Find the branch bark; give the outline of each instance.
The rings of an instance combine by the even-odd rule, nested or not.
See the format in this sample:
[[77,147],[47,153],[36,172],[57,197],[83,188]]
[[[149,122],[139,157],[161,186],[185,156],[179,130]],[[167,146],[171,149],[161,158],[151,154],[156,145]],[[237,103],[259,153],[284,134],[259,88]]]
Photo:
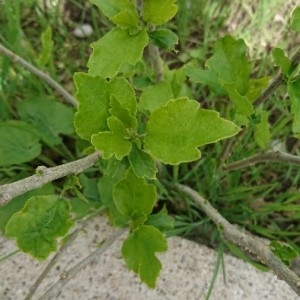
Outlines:
[[257,154],[255,155],[239,161],[234,162],[224,166],[223,169],[227,171],[230,171],[244,168],[252,166],[256,164],[265,162],[269,161],[278,162],[290,163],[293,164],[300,165],[300,157],[279,151],[267,151],[269,152]]
[[213,222],[221,228],[221,231],[224,238],[233,244],[241,248],[246,252],[250,252],[258,257],[258,259],[272,269],[279,279],[284,280],[300,297],[300,277],[285,265],[270,249],[268,245],[263,243],[256,237],[245,231],[241,231],[236,227],[227,221],[215,208],[210,205],[209,201],[200,196],[196,191],[187,186],[178,184],[174,186],[181,192],[185,194],[195,201],[210,218]]
[[17,181],[13,183],[7,184],[0,186],[0,206],[4,205],[11,201],[15,197],[32,190],[41,187],[46,184],[55,180],[66,176],[72,174],[77,174],[82,172],[92,166],[96,163],[100,156],[99,152],[96,152],[84,158],[68,163],[59,166],[48,168],[44,166],[39,166],[36,170],[36,174],[21,180]]
[[0,53],[9,58],[15,63],[19,64],[25,68],[45,82],[50,86],[59,94],[63,97],[66,102],[76,107],[77,105],[77,100],[60,85],[53,79],[47,74],[43,72],[25,60],[8,49],[3,45],[0,42]]

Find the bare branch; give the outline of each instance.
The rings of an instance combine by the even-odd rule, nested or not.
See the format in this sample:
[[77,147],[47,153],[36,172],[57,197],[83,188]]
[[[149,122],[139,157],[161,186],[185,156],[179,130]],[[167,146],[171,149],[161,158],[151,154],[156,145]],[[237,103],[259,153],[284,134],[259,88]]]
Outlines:
[[300,165],[300,157],[279,151],[267,151],[269,152],[257,154],[255,155],[239,161],[234,162],[224,166],[223,169],[227,171],[230,171],[244,168],[252,166],[259,163],[263,163],[268,161],[279,162],[291,163],[292,164]]
[[250,252],[256,256],[261,262],[265,264],[272,269],[274,273],[278,276],[278,278],[283,280],[300,296],[300,277],[285,265],[270,249],[268,245],[263,243],[257,238],[249,233],[245,231],[241,231],[236,227],[230,223],[224,218],[220,214],[215,208],[210,205],[209,201],[203,198],[194,190],[187,186],[178,184],[175,186],[178,190],[184,193],[194,200],[201,208],[210,218],[213,222],[221,228],[222,236],[233,244],[243,249],[247,252]]
[[48,168],[44,166],[37,167],[36,174],[31,176],[13,183],[7,184],[0,186],[0,206],[4,205],[10,201],[15,197],[31,190],[41,187],[46,184],[55,180],[66,176],[72,174],[77,174],[82,172],[90,167],[94,165],[100,156],[99,152],[96,152],[84,158],[68,163],[59,166]]
[[80,271],[90,264],[96,261],[120,236],[124,234],[127,230],[126,228],[122,228],[117,231],[106,240],[102,246],[84,259],[78,263],[70,269],[65,271],[61,274],[60,279],[45,292],[39,299],[40,300],[46,300],[57,299],[58,295],[65,284]]
[[12,60],[14,62],[21,65],[35,75],[45,82],[50,86],[59,94],[64,98],[66,102],[76,107],[77,105],[77,100],[60,85],[53,79],[47,74],[43,72],[25,60],[8,49],[3,45],[0,42],[0,53],[1,53]]

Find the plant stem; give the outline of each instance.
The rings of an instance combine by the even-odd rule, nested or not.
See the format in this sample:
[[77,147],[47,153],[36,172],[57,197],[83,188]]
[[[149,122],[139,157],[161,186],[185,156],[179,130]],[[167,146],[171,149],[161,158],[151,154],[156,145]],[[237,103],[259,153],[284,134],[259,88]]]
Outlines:
[[39,299],[39,300],[43,300],[58,299],[57,297],[61,290],[64,285],[73,277],[80,271],[87,266],[92,263],[99,259],[102,254],[120,237],[128,230],[126,228],[122,228],[117,231],[107,239],[106,240],[101,246],[101,247],[82,260],[70,269],[65,271],[61,274],[60,279],[45,292]]
[[[271,82],[270,84],[259,97],[255,100],[253,104],[255,108],[262,104],[263,103],[270,98],[270,97],[275,91],[284,81],[284,77],[281,71],[278,71],[278,72]],[[298,49],[291,59],[291,69],[295,68],[300,62],[300,49]]]
[[223,150],[220,158],[220,165],[222,166],[227,158],[230,156],[232,151],[233,147],[237,141],[239,141],[243,138],[246,133],[246,131],[244,127],[235,137],[225,141],[224,146],[222,150]]
[[265,264],[272,269],[279,279],[283,280],[300,296],[300,277],[290,269],[270,250],[269,245],[264,243],[248,232],[244,230],[242,231],[227,221],[214,207],[210,205],[209,201],[200,196],[196,191],[187,186],[178,184],[174,186],[180,191],[188,196],[196,202],[201,208],[220,229],[221,227],[221,232],[224,238],[233,244],[241,248],[246,252],[249,252],[253,254],[264,264]]
[[[150,63],[152,64],[154,69],[155,75],[157,81],[162,81],[164,80],[164,76],[163,65],[160,55],[158,47],[150,43],[149,42],[148,49],[148,55]],[[154,32],[155,28],[156,27],[151,25],[149,29]]]
[[282,71],[278,71],[278,72],[273,79],[267,88],[260,95],[253,103],[253,106],[256,108],[262,104],[272,96],[272,95],[279,86],[284,82],[283,80],[284,78],[282,73],[280,72]]
[[153,66],[155,72],[155,76],[157,81],[162,81],[164,80],[164,76],[163,67],[160,56],[159,51],[157,47],[151,44],[150,43],[148,47],[149,59]]
[[15,197],[31,190],[41,187],[46,184],[55,180],[66,176],[72,174],[77,174],[82,172],[92,166],[96,163],[100,156],[99,152],[96,152],[86,157],[69,163],[64,164],[54,167],[48,168],[44,166],[37,167],[37,174],[18,181],[0,186],[0,206],[8,203]]
[[15,63],[22,65],[25,68],[45,82],[50,86],[59,94],[65,99],[65,101],[75,107],[77,106],[77,100],[60,85],[52,78],[47,74],[43,72],[25,60],[8,49],[3,45],[0,42],[0,53],[9,58]]
[[300,157],[279,151],[267,151],[269,152],[257,154],[242,160],[234,162],[230,164],[223,166],[224,170],[229,171],[240,169],[252,166],[258,163],[265,162],[269,161],[282,162],[300,165]]

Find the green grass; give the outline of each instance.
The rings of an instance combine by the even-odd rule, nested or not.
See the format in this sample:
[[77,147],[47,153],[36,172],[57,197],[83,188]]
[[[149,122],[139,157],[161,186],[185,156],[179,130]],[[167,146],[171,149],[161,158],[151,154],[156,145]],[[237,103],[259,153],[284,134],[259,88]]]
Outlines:
[[[209,146],[202,150],[202,159],[194,164],[181,165],[175,172],[170,170],[170,180],[177,181],[187,184],[200,192],[205,197],[231,222],[246,228],[259,235],[273,239],[279,239],[293,244],[299,249],[299,237],[300,224],[297,220],[299,213],[298,205],[300,197],[298,188],[300,181],[300,175],[297,167],[278,163],[272,163],[262,164],[242,170],[227,172],[222,171],[216,162],[222,151],[222,145],[220,143],[213,146]],[[204,65],[205,58],[209,57],[215,39],[228,31],[235,36],[245,39],[249,47],[249,55],[253,61],[255,76],[263,76],[275,74],[269,47],[278,45],[291,51],[295,48],[293,41],[295,34],[289,30],[287,25],[289,12],[297,4],[293,1],[286,3],[283,8],[282,1],[261,1],[256,4],[249,1],[230,1],[229,5],[220,6],[220,1],[192,1],[190,10],[186,9],[186,1],[178,1],[183,9],[176,19],[179,35],[183,40],[181,47],[188,52],[190,56],[185,58],[185,62],[197,60],[199,65]],[[270,112],[271,134],[271,139],[285,146],[290,145],[288,150],[299,156],[299,141],[292,138],[291,127],[291,118],[288,105],[284,98],[284,94],[279,90],[269,101],[267,105]],[[236,161],[255,154],[262,150],[253,142],[253,134],[250,130],[239,143],[235,145],[234,151],[228,161]],[[196,99],[212,108],[216,107],[218,101],[223,101],[202,87],[194,86],[194,94]],[[182,200],[185,210],[177,208],[181,215],[190,216],[192,224],[197,221],[194,205],[187,200]],[[282,23],[274,24],[275,15],[283,15]],[[207,218],[199,212],[199,219],[203,224]],[[198,52],[198,57],[190,54]]]

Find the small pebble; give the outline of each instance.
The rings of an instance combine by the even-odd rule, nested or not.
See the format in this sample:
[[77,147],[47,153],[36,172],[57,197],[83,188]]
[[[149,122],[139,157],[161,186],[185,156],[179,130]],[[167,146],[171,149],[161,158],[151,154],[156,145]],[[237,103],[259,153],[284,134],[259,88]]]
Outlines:
[[91,25],[89,24],[82,24],[81,26],[77,28],[73,31],[73,35],[79,38],[84,38],[89,36],[93,33],[93,29]]

